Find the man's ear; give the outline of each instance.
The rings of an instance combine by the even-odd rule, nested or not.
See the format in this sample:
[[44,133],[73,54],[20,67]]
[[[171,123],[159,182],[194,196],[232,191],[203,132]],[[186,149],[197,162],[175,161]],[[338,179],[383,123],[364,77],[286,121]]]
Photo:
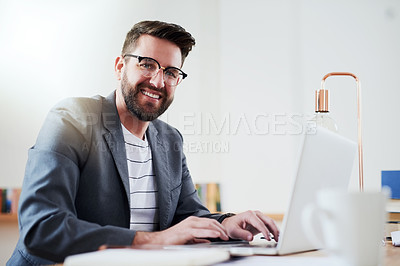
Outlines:
[[122,70],[125,64],[124,60],[122,56],[118,56],[115,61],[115,74],[118,81],[119,79],[119,82],[122,78]]

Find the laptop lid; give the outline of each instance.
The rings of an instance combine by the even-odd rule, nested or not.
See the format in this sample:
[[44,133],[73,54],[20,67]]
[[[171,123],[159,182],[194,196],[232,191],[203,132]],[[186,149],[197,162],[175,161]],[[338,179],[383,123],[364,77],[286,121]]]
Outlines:
[[272,246],[270,242],[256,243],[250,243],[243,241],[212,242],[214,243],[174,246],[169,246],[168,249],[180,249],[208,247],[211,248],[221,248],[229,251],[231,255],[238,256],[261,255],[282,255],[317,249],[320,248],[312,244],[308,239],[302,227],[301,223],[303,208],[314,201],[315,193],[320,189],[326,187],[332,187],[347,188],[353,165],[357,147],[356,143],[324,128],[317,127],[316,134],[305,134],[302,139],[297,159],[292,187],[292,191],[287,209],[283,221],[279,240],[277,246]]
[[285,254],[317,249],[320,248],[311,243],[306,236],[301,224],[301,218],[304,207],[314,201],[316,191],[322,188],[329,187],[337,187],[347,189],[353,166],[357,148],[356,143],[338,134],[321,127],[317,127],[315,134],[304,134],[297,161],[290,200],[283,220],[280,237],[277,247],[277,254]]

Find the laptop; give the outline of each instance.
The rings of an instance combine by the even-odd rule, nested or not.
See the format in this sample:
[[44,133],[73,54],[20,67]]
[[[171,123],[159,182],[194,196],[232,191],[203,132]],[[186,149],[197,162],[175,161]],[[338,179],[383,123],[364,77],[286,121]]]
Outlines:
[[278,243],[267,241],[255,241],[258,243],[250,243],[243,241],[214,242],[206,244],[185,245],[186,248],[193,247],[215,247],[222,248],[229,251],[231,255],[236,256],[263,255],[282,255],[306,251],[315,250],[320,248],[309,241],[302,227],[302,211],[308,204],[314,201],[315,194],[319,189],[327,187],[335,187],[347,189],[353,166],[357,148],[356,143],[338,134],[318,126],[314,134],[305,134],[302,139],[299,151],[290,200],[283,220]]

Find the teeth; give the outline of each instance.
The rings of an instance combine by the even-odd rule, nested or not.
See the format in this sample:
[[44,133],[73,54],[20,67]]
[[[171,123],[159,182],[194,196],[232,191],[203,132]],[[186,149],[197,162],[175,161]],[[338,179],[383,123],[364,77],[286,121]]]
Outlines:
[[150,97],[155,99],[159,99],[161,97],[159,95],[153,94],[149,92],[145,91],[142,91],[143,94]]

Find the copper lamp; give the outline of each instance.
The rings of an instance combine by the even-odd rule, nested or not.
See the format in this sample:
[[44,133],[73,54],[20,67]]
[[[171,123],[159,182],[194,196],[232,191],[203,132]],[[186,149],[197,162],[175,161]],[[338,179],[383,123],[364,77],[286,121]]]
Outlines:
[[361,86],[359,80],[357,76],[351,73],[347,72],[332,72],[327,74],[322,78],[321,85],[321,89],[316,91],[315,96],[315,112],[329,112],[328,101],[328,90],[324,88],[325,81],[328,77],[333,76],[350,76],[354,78],[356,82],[357,88],[357,110],[358,132],[358,144],[359,178],[359,184],[360,192],[364,190],[363,164],[363,157],[362,138],[361,115]]

